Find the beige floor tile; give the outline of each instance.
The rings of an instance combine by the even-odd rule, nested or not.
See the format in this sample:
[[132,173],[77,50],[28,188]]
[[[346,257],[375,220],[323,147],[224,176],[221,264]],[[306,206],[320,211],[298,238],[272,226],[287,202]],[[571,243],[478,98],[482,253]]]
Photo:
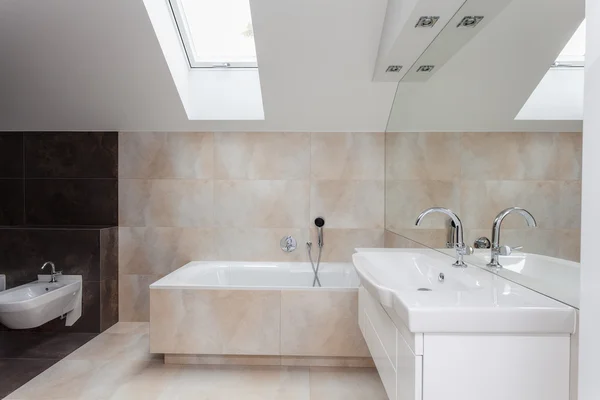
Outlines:
[[32,400],[53,400],[57,399],[80,400],[105,400],[126,389],[139,385],[140,380],[144,381],[145,392],[127,399],[154,399],[159,397],[153,396],[168,384],[172,369],[165,367],[161,362],[144,360],[132,361],[114,361],[68,360],[64,359],[11,394],[7,399]]
[[387,400],[388,398],[376,370],[372,368],[356,369],[338,368],[310,367],[310,400]]
[[106,333],[117,334],[143,334],[149,332],[149,322],[119,322],[113,326],[104,332]]
[[144,360],[159,359],[161,358],[149,353],[149,335],[146,331],[145,333],[129,334],[106,333],[98,336],[65,358],[69,360]]
[[161,399],[178,400],[278,400],[309,400],[309,373],[307,368],[281,367],[243,367],[221,366],[216,367],[206,366],[197,367],[186,366],[179,369],[177,376]]

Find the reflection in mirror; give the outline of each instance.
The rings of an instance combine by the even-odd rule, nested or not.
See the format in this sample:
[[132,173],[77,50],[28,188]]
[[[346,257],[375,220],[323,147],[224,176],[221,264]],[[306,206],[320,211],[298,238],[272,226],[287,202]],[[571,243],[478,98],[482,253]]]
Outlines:
[[[386,134],[385,247],[410,248],[433,248],[455,258],[456,231],[446,214],[432,214],[415,227],[415,218],[424,210],[431,207],[445,207],[456,213],[463,222],[465,243],[475,249],[473,254],[464,256],[465,261],[577,308],[579,304],[579,277],[582,135],[580,121],[529,121],[513,120],[583,20],[583,8],[578,5],[564,10],[562,19],[551,27],[537,27],[549,41],[537,49],[526,48],[537,58],[523,67],[518,77],[512,61],[522,50],[516,42],[507,47],[500,40],[510,34],[497,24],[491,24],[484,29],[456,55],[429,81],[422,83],[399,83]],[[481,49],[484,40],[498,47],[485,53],[491,57],[503,56],[503,74],[513,74],[515,83],[490,66],[484,74],[477,66],[486,68],[488,60],[469,57],[469,50]],[[480,88],[476,95],[468,88],[458,94],[449,89],[456,83],[470,79]],[[512,207],[524,208],[533,218],[520,211],[507,213],[496,226],[496,235],[500,240],[494,243],[494,222],[499,213]],[[514,22],[511,28],[522,34],[532,34],[536,26],[523,27]],[[500,109],[493,99],[509,91]],[[515,17],[510,6],[498,19]],[[500,123],[507,115],[513,116],[505,123]],[[525,77],[528,90],[522,88]]]

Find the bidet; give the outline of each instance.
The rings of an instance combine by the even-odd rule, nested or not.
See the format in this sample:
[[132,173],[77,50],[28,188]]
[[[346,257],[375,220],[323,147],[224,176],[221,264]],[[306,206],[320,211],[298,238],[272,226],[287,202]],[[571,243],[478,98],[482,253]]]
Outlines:
[[66,316],[66,326],[72,326],[81,315],[82,285],[81,276],[62,276],[55,282],[48,282],[48,276],[40,275],[36,281],[7,290],[0,293],[0,323],[11,329],[31,329],[42,325],[58,317]]

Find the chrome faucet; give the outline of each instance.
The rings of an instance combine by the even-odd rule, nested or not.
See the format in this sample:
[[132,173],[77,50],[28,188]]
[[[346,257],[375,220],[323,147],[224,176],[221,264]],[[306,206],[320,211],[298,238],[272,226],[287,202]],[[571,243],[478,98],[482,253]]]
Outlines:
[[492,233],[491,254],[491,261],[487,265],[488,267],[497,268],[502,268],[502,267],[498,259],[500,255],[509,255],[513,252],[511,251],[520,249],[521,247],[512,248],[508,246],[500,246],[500,240],[501,226],[504,219],[505,218],[512,213],[516,213],[524,217],[529,227],[536,227],[537,223],[532,214],[523,208],[516,207],[512,207],[504,210],[497,215],[493,223]]
[[433,207],[422,212],[418,217],[415,225],[419,226],[424,217],[432,213],[443,213],[451,218],[455,226],[455,233],[454,237],[456,238],[454,245],[454,249],[456,250],[456,255],[457,259],[453,266],[463,268],[467,267],[462,258],[466,255],[472,254],[473,250],[464,243],[463,228],[460,218],[450,209],[438,207]]
[[56,265],[52,262],[48,261],[43,264],[41,268],[42,272],[48,265],[51,269],[51,276],[50,283],[56,283],[57,281],[56,277],[60,275],[62,275],[62,271],[56,271],[55,266]]

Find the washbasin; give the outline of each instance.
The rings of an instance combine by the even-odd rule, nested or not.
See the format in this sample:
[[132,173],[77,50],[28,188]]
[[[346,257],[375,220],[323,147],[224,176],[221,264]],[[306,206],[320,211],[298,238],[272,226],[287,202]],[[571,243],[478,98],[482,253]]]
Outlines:
[[412,332],[419,333],[571,333],[575,330],[575,313],[572,308],[501,277],[476,267],[456,268],[452,266],[453,258],[431,249],[358,249],[353,256],[353,262],[362,285],[376,301],[380,302],[392,319],[396,318]]
[[368,252],[368,260],[360,257],[355,257],[354,264],[363,286],[371,292],[376,292],[383,306],[393,307],[393,293],[398,292],[462,292],[481,289],[478,281],[461,270],[444,268],[439,260],[421,252],[411,251],[403,251],[401,252]]
[[485,250],[481,249],[466,258],[467,262],[483,267],[487,270],[558,300],[579,309],[580,285],[580,264],[576,262],[538,254],[520,252],[516,251],[507,256],[500,256],[499,261],[503,268],[490,268],[486,266],[491,257],[489,249]]
[[7,290],[0,293],[0,323],[11,329],[30,329],[41,325],[49,321],[74,311],[81,304],[81,290],[82,286],[80,278],[71,280],[66,278],[57,282],[51,282],[42,279]]

